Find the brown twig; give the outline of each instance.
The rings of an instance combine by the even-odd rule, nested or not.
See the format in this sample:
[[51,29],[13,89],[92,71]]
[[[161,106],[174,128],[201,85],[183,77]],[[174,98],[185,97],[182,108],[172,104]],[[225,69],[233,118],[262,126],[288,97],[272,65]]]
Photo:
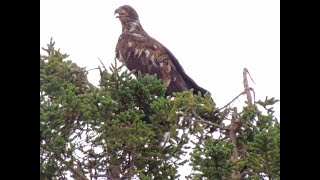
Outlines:
[[104,69],[106,70],[106,68],[101,59],[99,58],[98,58]]
[[100,68],[93,68],[85,71],[88,71],[86,72],[93,70],[98,69]]
[[223,127],[215,123],[210,122],[206,120],[205,120],[202,118],[197,114],[193,111],[192,110],[192,114],[199,120],[193,119],[191,118],[192,121],[205,123],[210,125],[215,126],[223,130],[227,130],[230,128],[224,127]]
[[250,78],[254,84],[255,84],[255,83],[250,74],[248,70],[246,68],[247,73],[248,73]]
[[238,95],[228,103],[224,106],[223,107],[218,109],[217,111],[219,111],[227,107],[228,106],[238,98],[246,92],[242,92]]
[[[103,76],[103,72],[100,67],[99,65],[98,67],[100,74],[101,79]],[[105,66],[100,58],[98,58],[100,62],[104,69],[105,70],[107,70]]]
[[254,106],[256,103],[255,99],[256,99],[255,97],[255,93],[254,89],[250,87],[250,89],[253,93],[254,99],[253,103],[254,101]]

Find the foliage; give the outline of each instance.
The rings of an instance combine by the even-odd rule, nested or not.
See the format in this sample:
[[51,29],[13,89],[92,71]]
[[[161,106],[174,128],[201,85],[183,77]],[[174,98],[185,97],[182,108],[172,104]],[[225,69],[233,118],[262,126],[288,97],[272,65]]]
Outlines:
[[232,163],[230,160],[230,155],[233,147],[231,143],[227,141],[215,141],[211,138],[207,138],[204,142],[203,148],[201,145],[197,144],[193,152],[191,161],[195,171],[202,172],[200,173],[194,173],[192,177],[194,179],[201,179],[202,177],[206,177],[209,179],[222,179],[230,176],[230,173],[232,169]]
[[[258,101],[254,107],[245,106],[242,112],[237,114],[239,120],[238,122],[243,126],[238,130],[236,140],[236,149],[239,159],[232,161],[232,151],[235,146],[230,145],[231,140],[228,133],[223,133],[223,130],[220,131],[221,135],[217,138],[208,138],[204,141],[197,142],[192,154],[191,164],[193,167],[194,172],[187,178],[198,179],[206,178],[209,179],[230,179],[231,172],[239,172],[238,177],[250,179],[265,179],[266,176],[269,179],[280,179],[280,124],[274,116],[274,111],[268,107],[279,101],[272,98],[270,99],[266,98],[265,101]],[[263,114],[262,110],[258,110],[258,106],[264,108],[268,114]],[[228,126],[230,130],[230,125]],[[215,158],[216,156],[220,158]]]
[[[173,98],[164,96],[166,89],[155,76],[147,75],[143,76],[138,72],[136,77],[115,62],[109,69],[99,67],[101,79],[98,87],[91,84],[87,79],[88,71],[69,60],[67,55],[54,48],[53,40],[43,49],[47,54],[40,57],[40,173],[41,179],[67,179],[70,175],[72,179],[178,179],[180,175],[177,169],[187,163],[191,164],[193,171],[187,178],[198,179],[230,179],[235,172],[240,172],[251,179],[263,178],[280,179],[279,155],[280,149],[280,123],[274,118],[272,105],[278,101],[273,98],[258,102],[251,108],[247,104],[237,116],[241,128],[237,131],[236,144],[229,138],[230,126],[226,121],[230,121],[231,107],[218,109],[209,94],[203,95],[194,95],[191,90],[173,94]],[[238,161],[231,158],[235,147],[239,155]],[[170,135],[169,142],[164,143],[164,135],[168,131]],[[190,161],[184,157],[192,150]],[[220,134],[218,138],[213,138],[216,133]],[[267,114],[257,108],[264,108]]]

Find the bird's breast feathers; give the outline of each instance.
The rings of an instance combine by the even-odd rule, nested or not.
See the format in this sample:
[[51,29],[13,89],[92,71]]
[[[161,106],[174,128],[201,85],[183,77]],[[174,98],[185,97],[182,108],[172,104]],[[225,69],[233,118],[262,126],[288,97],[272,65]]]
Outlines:
[[173,63],[172,63],[165,50],[163,49],[161,44],[149,36],[143,34],[133,33],[129,33],[127,32],[122,34],[119,38],[116,48],[116,55],[117,59],[124,63],[128,67],[129,71],[135,69],[142,72],[142,74],[156,74],[161,77],[164,84],[168,86],[171,80],[176,79],[171,76],[171,70],[176,68]]

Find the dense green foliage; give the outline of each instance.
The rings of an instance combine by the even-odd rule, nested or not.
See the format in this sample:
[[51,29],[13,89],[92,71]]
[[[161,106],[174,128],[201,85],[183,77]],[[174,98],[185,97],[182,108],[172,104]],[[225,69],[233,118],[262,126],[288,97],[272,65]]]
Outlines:
[[[62,53],[54,48],[54,42],[51,41],[47,48],[42,48],[47,54],[41,55],[40,62],[40,173],[41,179],[65,179],[70,176],[75,179],[179,179],[178,167],[188,163],[192,165],[194,171],[186,178],[201,179],[205,177],[209,179],[225,179],[230,178],[232,172],[246,169],[246,175],[252,179],[266,176],[273,179],[280,179],[279,155],[280,149],[280,125],[274,117],[271,106],[278,100],[272,98],[262,101],[258,101],[254,107],[249,108],[245,106],[242,112],[238,113],[238,118],[242,125],[238,133],[236,146],[239,151],[239,161],[231,160],[233,145],[228,137],[227,121],[232,108],[227,107],[218,111],[216,106],[209,95],[193,95],[192,90],[174,94],[174,98],[164,96],[166,89],[155,76],[149,75],[135,77],[116,62],[108,69],[100,70],[100,83],[98,87],[91,84],[87,79],[88,71],[67,59],[68,55]],[[164,145],[164,132],[170,132],[170,141]],[[257,109],[258,105],[267,110],[267,116]],[[212,138],[213,133],[221,133],[220,138]],[[183,158],[192,151],[191,160]],[[195,147],[191,150],[192,141]]]
[[[270,179],[280,179],[280,124],[274,116],[274,111],[268,107],[278,102],[273,98],[264,100],[264,102],[258,101],[256,106],[252,108],[244,107],[242,112],[238,113],[239,121],[242,125],[238,132],[237,141],[236,145],[239,159],[235,161],[231,161],[232,150],[234,147],[230,142],[230,138],[227,133],[225,136],[215,139],[209,137],[202,141],[197,142],[192,156],[191,163],[194,168],[195,172],[191,175],[192,179],[200,179],[205,176],[209,179],[230,179],[230,173],[232,170],[244,173],[243,178],[260,180],[266,177]],[[267,110],[266,115],[257,109],[257,105]]]

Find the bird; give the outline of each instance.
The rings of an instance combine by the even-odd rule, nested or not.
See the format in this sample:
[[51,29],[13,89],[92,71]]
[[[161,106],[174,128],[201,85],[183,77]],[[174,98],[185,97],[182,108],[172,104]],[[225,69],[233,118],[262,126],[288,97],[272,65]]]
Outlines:
[[152,75],[156,74],[161,81],[167,89],[165,95],[167,96],[171,95],[175,92],[187,91],[193,88],[193,93],[197,95],[200,91],[202,96],[208,92],[210,94],[207,90],[199,86],[191,77],[187,75],[180,63],[171,51],[147,33],[143,28],[139,20],[139,17],[135,9],[128,5],[122,5],[114,11],[114,16],[120,20],[122,27],[122,32],[118,39],[115,50],[116,58],[126,66],[130,71],[134,70],[136,71],[135,75],[137,76],[139,70],[142,75],[148,74]]

